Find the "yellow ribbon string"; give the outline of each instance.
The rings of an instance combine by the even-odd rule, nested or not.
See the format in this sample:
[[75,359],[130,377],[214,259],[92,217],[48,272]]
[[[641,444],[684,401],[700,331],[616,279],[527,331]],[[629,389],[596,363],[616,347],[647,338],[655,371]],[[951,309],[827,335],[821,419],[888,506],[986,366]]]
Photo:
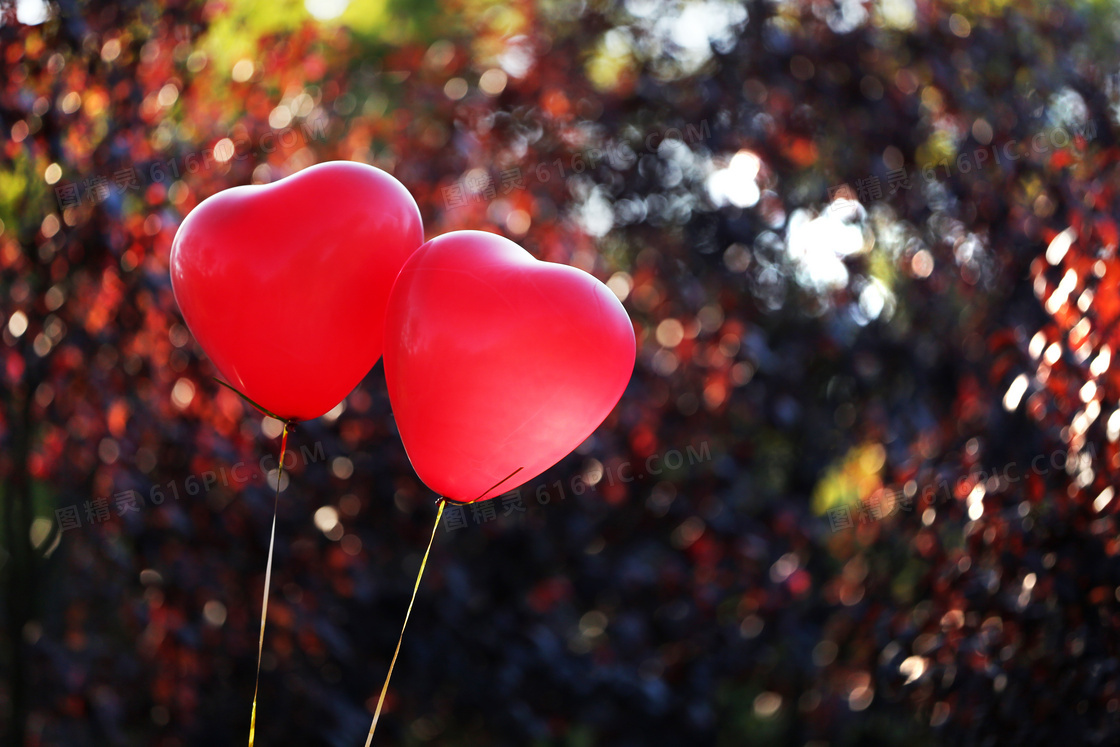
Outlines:
[[272,521],[264,587],[258,648],[258,658],[252,708],[251,722],[248,740],[248,746],[253,747],[255,739],[255,733],[259,684],[270,589],[275,541],[279,495],[281,488],[281,483],[289,429],[289,423],[285,421],[283,430],[274,503],[274,510]]
[[365,745],[365,747],[370,747],[379,719],[389,684],[400,650],[405,632],[428,559],[446,502],[442,497],[438,501],[438,507],[430,539],[422,559],[413,590],[395,650],[382,688]]

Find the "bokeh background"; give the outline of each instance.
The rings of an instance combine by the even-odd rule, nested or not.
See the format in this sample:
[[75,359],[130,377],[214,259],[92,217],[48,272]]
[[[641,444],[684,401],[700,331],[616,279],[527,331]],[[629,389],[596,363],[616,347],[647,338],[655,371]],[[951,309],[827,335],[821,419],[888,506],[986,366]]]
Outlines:
[[[1120,572],[1116,509],[1120,382],[1111,361],[1120,331],[1117,6],[1109,0],[626,0],[254,0],[138,2],[0,1],[0,618],[0,743],[7,745],[239,745],[247,734],[279,428],[222,388],[176,312],[167,263],[175,227],[201,199],[232,185],[270,182],[319,161],[350,158],[391,171],[418,199],[428,236],[463,227],[500,232],[541,258],[583,268],[608,283],[632,315],[640,346],[635,374],[623,400],[593,438],[513,500],[450,517],[438,534],[375,744],[408,745],[756,745],[1113,744],[1120,736]],[[261,688],[258,745],[361,745],[434,516],[434,497],[413,474],[393,425],[380,364],[335,411],[297,428],[284,492]]]

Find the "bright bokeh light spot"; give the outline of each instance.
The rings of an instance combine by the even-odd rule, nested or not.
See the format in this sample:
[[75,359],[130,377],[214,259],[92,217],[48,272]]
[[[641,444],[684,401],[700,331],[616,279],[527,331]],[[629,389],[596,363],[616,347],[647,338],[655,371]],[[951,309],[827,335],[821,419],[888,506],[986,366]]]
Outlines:
[[468,85],[465,79],[458,77],[449,79],[444,87],[444,93],[450,100],[459,100],[466,96],[468,89]]
[[1103,511],[1113,499],[1115,492],[1113,487],[1109,486],[1104,489],[1097,497],[1094,501],[1093,505],[1094,511],[1099,512]]
[[590,192],[588,197],[580,207],[579,214],[580,223],[585,232],[594,237],[601,237],[606,235],[614,225],[614,214],[610,203],[604,195],[604,190],[600,187],[594,187]]
[[1050,243],[1046,251],[1045,256],[1048,263],[1052,265],[1058,265],[1066,255],[1077,235],[1075,229],[1070,227],[1058,233]]
[[224,163],[231,160],[235,152],[235,148],[234,144],[230,138],[223,138],[216,143],[214,147],[214,158],[219,162]]
[[246,82],[253,76],[255,68],[253,62],[248,59],[242,59],[235,64],[232,69],[232,79],[236,82]]
[[274,439],[280,437],[283,432],[284,425],[283,421],[266,415],[261,422],[261,431],[266,438]]
[[882,0],[879,9],[880,14],[885,25],[901,30],[912,28],[915,24],[917,11],[915,0]]
[[1013,411],[1018,408],[1023,396],[1027,389],[1029,382],[1028,378],[1026,374],[1019,374],[1009,387],[1003,399],[1003,405],[1006,411]]
[[654,3],[628,3],[628,9],[633,13],[658,18],[651,27],[655,36],[672,44],[675,62],[687,73],[698,68],[711,58],[713,47],[725,51],[730,49],[738,35],[738,30],[747,20],[747,8],[741,4],[724,0],[709,0],[673,6]]
[[340,456],[333,459],[331,463],[331,471],[335,477],[345,480],[350,478],[354,472],[354,468],[352,460],[344,456]]
[[62,175],[62,170],[58,163],[51,163],[46,169],[44,173],[44,178],[47,184],[54,184],[58,182]]
[[707,187],[712,200],[718,207],[729,204],[742,208],[747,208],[756,204],[762,195],[756,181],[761,167],[761,161],[754,153],[744,150],[735,154],[726,168],[716,171],[708,178]]
[[1046,337],[1044,332],[1038,331],[1032,338],[1029,344],[1028,350],[1032,358],[1039,358],[1042,354],[1045,348],[1046,342]]
[[157,98],[161,106],[166,107],[172,106],[177,100],[179,96],[179,90],[174,84],[168,83],[161,88]]
[[303,92],[294,97],[289,105],[289,109],[294,117],[305,117],[309,115],[314,108],[315,104],[314,98],[310,94]]
[[194,398],[196,390],[195,385],[188,379],[184,378],[180,378],[175,384],[172,390],[171,396],[173,404],[179,409],[184,410],[189,407]]
[[894,295],[883,282],[876,278],[871,278],[860,293],[858,304],[859,316],[869,322],[882,316],[889,317],[893,315],[895,304]]
[[656,332],[656,338],[658,343],[666,348],[674,348],[682,342],[685,336],[684,328],[680,321],[673,319],[664,319],[658,326]]
[[517,236],[525,235],[531,226],[531,216],[525,210],[517,209],[511,211],[506,218],[506,225],[510,232]]
[[49,17],[49,5],[43,0],[17,0],[16,5],[16,19],[19,23],[30,26],[43,24]]
[[28,327],[28,318],[23,311],[16,311],[11,316],[8,322],[8,331],[13,337],[18,338],[22,336],[26,331]]
[[763,692],[756,697],[753,704],[755,714],[761,718],[767,719],[773,717],[781,707],[782,703],[782,698],[779,694],[772,692]]
[[1094,376],[1101,376],[1106,373],[1109,369],[1111,361],[1111,350],[1109,345],[1106,344],[1101,346],[1099,354],[1090,365],[1090,373]]
[[76,91],[69,91],[62,99],[60,107],[65,114],[72,114],[80,108],[81,104],[81,97]]
[[41,224],[41,231],[46,238],[51,238],[60,231],[61,225],[56,214],[51,213],[44,218]]
[[121,50],[121,44],[119,39],[111,39],[106,41],[102,48],[101,53],[102,60],[107,63],[113,62],[115,60],[119,57]]
[[907,678],[904,684],[909,684],[920,678],[927,668],[927,661],[923,657],[917,656],[911,656],[902,661],[899,667],[900,674]]
[[350,4],[350,0],[305,0],[305,7],[310,14],[319,21],[326,21],[334,19],[342,15]]
[[313,519],[315,526],[329,539],[336,541],[340,540],[343,536],[344,530],[339,519],[338,511],[332,506],[323,506],[316,510]]
[[1052,366],[1061,358],[1061,347],[1056,343],[1052,343],[1045,351],[1043,359],[1046,364]]
[[501,93],[505,88],[508,82],[508,78],[505,72],[500,69],[495,68],[486,71],[480,78],[479,83],[479,88],[485,93],[489,95],[495,96]]
[[269,116],[269,125],[274,129],[281,129],[286,127],[292,122],[292,113],[288,106],[281,104],[273,109]]
[[1055,290],[1046,302],[1045,307],[1048,313],[1055,314],[1068,300],[1069,296],[1076,288],[1078,279],[1075,271],[1071,268],[1065,274]]
[[628,273],[620,271],[613,274],[607,282],[607,286],[616,296],[621,301],[625,301],[629,295],[633,288],[633,281],[631,277]]
[[592,486],[596,485],[602,480],[604,473],[604,468],[602,463],[596,459],[590,459],[585,466],[584,473],[584,479],[587,484]]
[[923,279],[928,277],[932,274],[934,267],[934,261],[932,255],[928,250],[922,249],[915,253],[911,261],[911,269],[914,276]]
[[839,199],[828,206],[823,214],[814,218],[808,211],[801,209],[794,212],[790,219],[787,238],[787,250],[790,256],[798,265],[797,276],[802,285],[821,291],[838,289],[847,286],[849,274],[841,259],[864,250],[865,242],[862,228],[859,224],[843,220],[844,215],[853,210],[862,213],[862,206],[849,200]]

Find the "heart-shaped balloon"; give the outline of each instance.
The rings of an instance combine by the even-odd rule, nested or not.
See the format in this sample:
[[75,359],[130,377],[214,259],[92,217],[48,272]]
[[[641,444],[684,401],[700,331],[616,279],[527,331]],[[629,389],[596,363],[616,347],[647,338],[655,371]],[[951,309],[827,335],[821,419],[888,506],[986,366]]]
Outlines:
[[342,161],[319,164],[268,185],[233,187],[207,198],[186,217],[175,235],[171,255],[171,279],[176,301],[191,332],[228,383],[264,408],[284,418],[299,420],[314,418],[333,408],[360,382],[382,354],[385,309],[390,291],[401,267],[423,242],[422,220],[415,201],[403,185],[387,173],[367,165]]
[[633,326],[617,296],[590,274],[568,266],[539,261],[518,245],[497,235],[478,231],[456,231],[430,240],[405,264],[391,294],[386,319],[385,371],[391,404],[407,454],[421,479],[444,498],[469,503],[509,491],[554,465],[589,436],[618,402],[631,376],[636,357]]

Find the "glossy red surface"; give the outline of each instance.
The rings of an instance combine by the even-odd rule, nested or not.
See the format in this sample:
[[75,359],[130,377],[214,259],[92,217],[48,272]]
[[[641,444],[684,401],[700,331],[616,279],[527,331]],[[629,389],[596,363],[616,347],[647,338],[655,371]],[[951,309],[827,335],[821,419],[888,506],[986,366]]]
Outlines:
[[235,187],[210,196],[188,215],[173,238],[171,276],[175,297],[188,327],[226,381],[262,406],[283,417],[300,420],[318,417],[336,405],[360,382],[382,353],[385,306],[393,283],[402,265],[423,242],[421,217],[415,201],[399,181],[377,168],[352,162],[331,162],[314,166],[269,185]]
[[552,466],[588,437],[618,402],[632,374],[636,351],[633,327],[621,303],[607,287],[583,270],[537,260],[518,245],[495,234],[461,230],[440,236],[424,245],[405,265],[391,294],[386,320],[385,371],[393,410],[408,455],[421,480],[444,497],[466,503],[508,492]]

